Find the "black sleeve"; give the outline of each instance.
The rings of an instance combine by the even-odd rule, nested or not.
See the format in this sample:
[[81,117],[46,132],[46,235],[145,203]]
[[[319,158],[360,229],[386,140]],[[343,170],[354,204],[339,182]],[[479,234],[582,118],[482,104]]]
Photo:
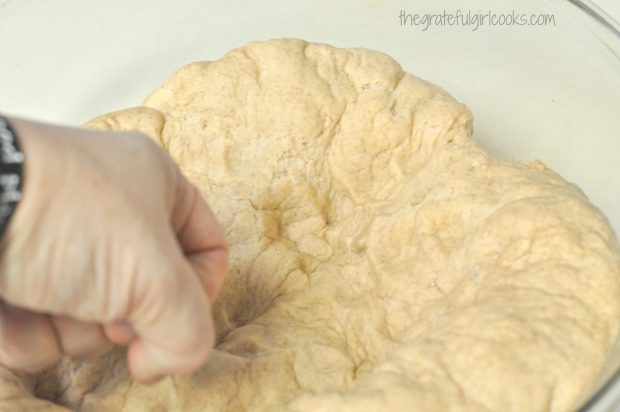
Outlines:
[[0,237],[2,236],[14,212],[17,205],[21,198],[23,183],[23,171],[24,155],[21,150],[16,134],[6,118],[0,115]]

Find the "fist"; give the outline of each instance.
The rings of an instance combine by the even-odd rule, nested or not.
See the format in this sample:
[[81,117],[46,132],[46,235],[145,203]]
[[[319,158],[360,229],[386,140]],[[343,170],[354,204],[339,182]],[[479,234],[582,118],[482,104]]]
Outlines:
[[96,132],[52,126],[14,119],[11,122],[26,155],[23,196],[0,244],[0,363],[11,368],[34,372],[53,365],[63,353],[73,356],[88,356],[103,352],[114,343],[128,346],[129,370],[138,381],[149,382],[168,374],[193,372],[205,362],[214,344],[215,334],[209,305],[215,300],[227,270],[228,248],[220,226],[199,192],[181,173],[170,157],[146,137],[138,133]]

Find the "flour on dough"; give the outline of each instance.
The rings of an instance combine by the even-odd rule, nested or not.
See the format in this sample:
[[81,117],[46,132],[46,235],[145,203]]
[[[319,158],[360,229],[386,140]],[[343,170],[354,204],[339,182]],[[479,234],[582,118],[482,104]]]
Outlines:
[[84,411],[568,411],[576,407],[598,377],[618,329],[620,317],[620,262],[616,241],[607,221],[578,188],[538,162],[527,166],[492,157],[471,140],[472,118],[468,109],[437,87],[407,73],[387,55],[363,49],[343,49],[296,40],[256,42],[230,52],[218,61],[193,63],[177,71],[139,107],[96,118],[85,127],[112,130],[140,130],[159,141],[202,192],[226,230],[232,248],[230,273],[214,310],[218,335],[217,348],[208,364],[192,376],[166,379],[151,387],[131,382],[121,348],[95,361],[75,362],[66,359],[42,375],[28,378],[0,370],[0,410],[53,410],[47,401],[33,399],[32,394]]

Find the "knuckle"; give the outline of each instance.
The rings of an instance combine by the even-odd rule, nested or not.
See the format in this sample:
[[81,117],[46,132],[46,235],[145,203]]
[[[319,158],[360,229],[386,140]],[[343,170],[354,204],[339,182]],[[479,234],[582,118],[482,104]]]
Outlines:
[[184,374],[193,372],[200,368],[207,360],[213,351],[213,338],[210,336],[214,335],[209,333],[209,337],[201,340],[198,344],[193,347],[191,352],[185,352],[192,354],[183,359],[179,359],[177,363],[174,367],[176,373]]
[[127,144],[134,148],[136,152],[145,155],[146,158],[156,159],[160,161],[166,161],[167,159],[166,153],[159,147],[155,141],[147,135],[143,133],[136,131],[130,131],[132,132],[127,132],[126,139]]

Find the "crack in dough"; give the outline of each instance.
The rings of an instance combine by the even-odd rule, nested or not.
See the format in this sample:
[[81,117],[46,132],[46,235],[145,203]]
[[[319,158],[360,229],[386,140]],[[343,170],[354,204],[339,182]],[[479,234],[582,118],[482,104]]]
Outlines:
[[389,410],[430,411],[567,411],[575,407],[598,376],[617,333],[620,316],[620,265],[615,237],[604,217],[580,190],[537,161],[529,166],[494,158],[471,141],[472,117],[468,109],[439,88],[409,74],[387,55],[363,49],[344,49],[289,39],[253,43],[232,51],[218,61],[193,63],[177,71],[138,107],[98,117],[85,126],[94,129],[143,131],[164,147],[201,191],[224,225],[232,248],[230,273],[214,311],[219,340],[209,364],[191,376],[168,378],[151,387],[132,383],[120,348],[96,360],[77,363],[65,358],[55,368],[34,378],[37,385],[28,388],[23,378],[2,370],[1,410],[55,410],[48,401],[34,399],[32,393],[83,411],[366,411]]

